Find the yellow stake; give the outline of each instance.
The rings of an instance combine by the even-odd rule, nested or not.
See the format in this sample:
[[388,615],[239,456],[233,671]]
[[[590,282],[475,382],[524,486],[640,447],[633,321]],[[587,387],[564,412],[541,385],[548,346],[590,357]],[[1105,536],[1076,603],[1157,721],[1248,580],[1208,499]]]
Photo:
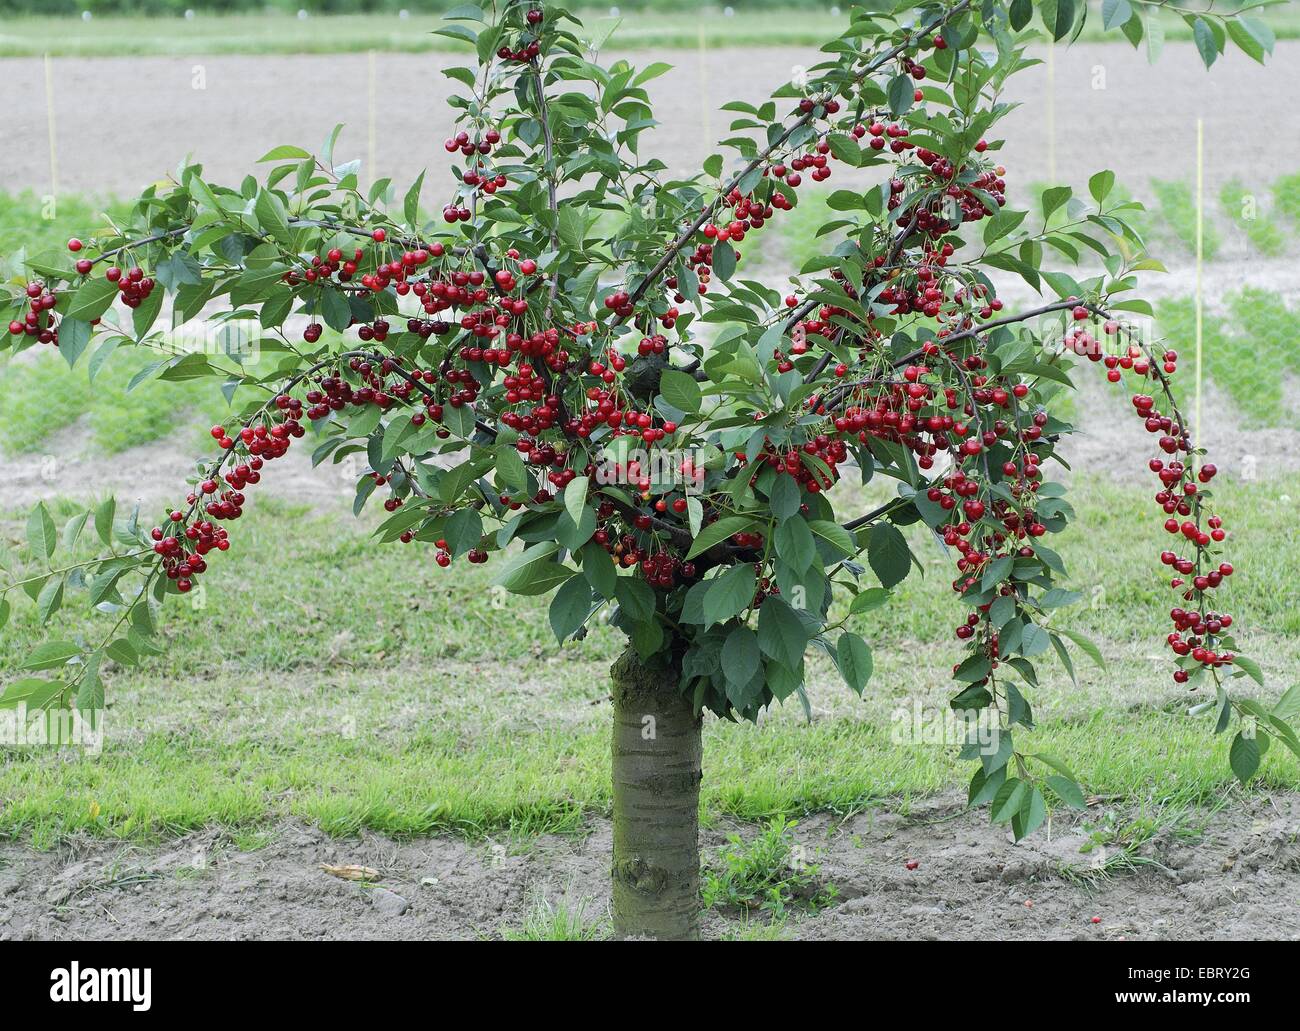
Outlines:
[[376,137],[377,90],[376,77],[376,51],[372,49],[368,51],[368,145],[367,168],[369,180],[372,184],[377,180]]
[[53,85],[52,64],[50,56],[47,52],[44,56],[44,73],[47,110],[47,121],[50,161],[50,167],[51,197],[57,197],[57,161],[55,115],[53,99]]
[[1049,185],[1057,185],[1056,158],[1055,119],[1055,66],[1054,55],[1055,47],[1054,42],[1049,42],[1046,62],[1047,80],[1046,105],[1046,122],[1048,141],[1048,177]]
[[1195,341],[1196,363],[1195,388],[1195,427],[1196,441],[1200,443],[1203,387],[1203,294],[1202,285],[1204,230],[1203,171],[1203,120],[1198,117],[1196,125],[1196,255],[1195,284]]
[[707,59],[707,44],[704,24],[702,18],[697,21],[698,37],[700,92],[700,96],[703,102],[703,137],[708,143],[712,143],[711,120],[711,107],[709,99]]

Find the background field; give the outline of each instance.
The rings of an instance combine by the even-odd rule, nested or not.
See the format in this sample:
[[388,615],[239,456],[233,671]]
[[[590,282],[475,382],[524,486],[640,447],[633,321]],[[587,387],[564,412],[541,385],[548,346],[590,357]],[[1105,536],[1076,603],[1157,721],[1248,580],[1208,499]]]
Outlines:
[[[109,676],[108,738],[100,756],[4,750],[0,762],[0,937],[114,934],[399,936],[441,933],[570,937],[604,934],[608,721],[606,669],[620,646],[617,632],[600,626],[578,647],[556,648],[539,601],[493,602],[490,567],[441,573],[421,551],[370,544],[371,514],[350,520],[351,481],[336,470],[310,470],[300,456],[275,469],[201,593],[169,613],[167,654]],[[1230,780],[1223,741],[1186,713],[1191,699],[1170,682],[1161,646],[1160,528],[1148,510],[1144,438],[1122,422],[1123,397],[1092,383],[1069,406],[1084,428],[1071,478],[1079,521],[1060,547],[1084,600],[1068,616],[1102,646],[1105,670],[1080,662],[1078,687],[1057,667],[1036,697],[1036,744],[1066,757],[1093,796],[1087,814],[1016,850],[960,809],[963,768],[944,744],[895,744],[890,735],[899,709],[944,706],[957,615],[941,548],[917,535],[912,543],[927,568],[861,628],[875,649],[876,673],[864,701],[846,694],[827,665],[813,664],[811,721],[796,708],[776,711],[759,727],[707,726],[703,808],[711,870],[732,830],[751,842],[773,816],[802,821],[783,835],[839,889],[841,903],[821,913],[718,907],[709,930],[726,936],[989,935],[1205,937],[1227,926],[1281,938],[1297,931],[1296,761],[1276,748],[1248,793]],[[1300,425],[1293,330],[1300,292],[1294,269],[1300,212],[1300,112],[1292,105],[1300,47],[1285,42],[1266,72],[1233,54],[1208,77],[1176,33],[1155,71],[1122,44],[1047,52],[1007,126],[1013,203],[1030,204],[1036,187],[1114,167],[1124,188],[1149,206],[1144,228],[1170,271],[1145,285],[1194,382],[1196,118],[1204,119],[1204,437],[1222,471],[1218,500],[1233,531],[1233,604],[1274,697],[1295,681],[1300,663],[1300,542],[1293,513],[1300,493]],[[276,142],[316,145],[333,122],[349,121],[348,146],[398,182],[439,161],[441,75],[455,55],[394,53],[431,47],[432,13],[359,17],[4,18],[0,50],[27,55],[0,63],[0,266],[126,211],[122,200],[191,150],[227,180]],[[94,380],[45,352],[0,367],[0,540],[21,568],[23,509],[38,499],[141,498],[148,513],[174,496],[222,400],[156,385],[123,391],[143,359],[118,353]],[[663,152],[693,168],[726,126],[725,99],[766,95],[835,23],[826,9],[644,10],[629,3],[609,46],[641,63],[664,58],[678,67],[657,85]],[[777,284],[815,253],[806,238],[823,202],[813,195],[744,258],[753,274]],[[392,147],[413,116],[381,104],[369,151],[368,71],[372,47],[377,77],[423,118],[420,146]],[[379,890],[326,878],[317,861],[372,864],[411,907],[391,917]],[[27,604],[0,635],[0,684],[39,628]],[[151,99],[124,125],[110,113],[126,81]],[[296,87],[321,80],[350,83],[322,106]],[[996,866],[971,871],[972,843],[991,849]],[[1270,12],[1280,37],[1294,35],[1293,9]],[[909,881],[901,861],[916,854],[924,865]],[[68,634],[90,625],[60,615]]]

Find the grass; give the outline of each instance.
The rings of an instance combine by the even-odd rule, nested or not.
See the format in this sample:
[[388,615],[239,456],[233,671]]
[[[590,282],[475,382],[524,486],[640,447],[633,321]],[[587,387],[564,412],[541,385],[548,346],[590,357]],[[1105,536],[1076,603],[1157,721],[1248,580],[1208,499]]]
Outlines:
[[594,903],[590,897],[581,897],[573,905],[562,899],[554,903],[540,894],[532,900],[521,926],[502,928],[502,937],[508,941],[598,941],[607,939],[612,931],[606,917],[593,918],[589,912]]
[[790,908],[819,909],[831,904],[838,893],[833,884],[821,885],[818,866],[805,863],[797,853],[793,830],[797,823],[775,816],[747,842],[739,833],[731,834],[713,862],[706,865],[703,874],[702,899],[704,907],[765,913],[771,921],[784,921]]
[[51,250],[59,250],[66,254],[66,243],[71,236],[91,236],[94,228],[104,224],[104,214],[120,222],[127,218],[131,204],[73,194],[62,194],[54,201],[27,191],[12,193],[0,190],[0,270],[6,279],[17,273],[17,259],[24,250],[28,256]]
[[[315,16],[301,20],[285,13],[269,12],[262,14],[200,14],[192,19],[140,16],[94,18],[14,16],[7,18],[0,36],[0,56],[128,56],[153,55],[324,53],[368,51],[415,52],[458,49],[458,42],[433,34],[439,15],[415,13],[404,19],[391,13]],[[749,47],[769,45],[817,45],[836,36],[847,23],[847,15],[811,8],[742,10],[728,17],[722,5],[672,11],[625,11],[617,18],[610,17],[609,5],[580,11],[589,38],[623,49],[662,47]],[[1287,4],[1254,13],[1272,26],[1278,39],[1300,37],[1300,15]],[[1165,13],[1162,18],[1168,41],[1190,41],[1192,32],[1181,19]],[[1090,18],[1081,38],[1090,42],[1102,38],[1099,16]],[[1120,43],[1123,38],[1114,31],[1103,38]]]
[[1274,205],[1278,212],[1296,226],[1300,226],[1300,173],[1294,173],[1280,178],[1274,183],[1273,190]]
[[[1189,185],[1182,181],[1151,179],[1151,186],[1164,226],[1187,252],[1194,255],[1196,251],[1196,205]],[[1212,260],[1217,253],[1220,243],[1217,227],[1206,219],[1203,225],[1202,254],[1206,260]]]
[[[287,14],[200,15],[192,20],[141,16],[97,18],[87,23],[78,18],[11,17],[0,34],[0,56],[34,56],[48,52],[56,56],[109,56],[199,54],[272,54],[295,53],[464,51],[464,44],[433,32],[442,25],[439,14],[414,12],[406,19],[387,13],[317,16],[301,20]],[[847,16],[806,8],[795,13],[769,10],[746,12],[743,17],[727,17],[719,7],[693,11],[627,11],[618,18],[610,17],[608,7],[577,12],[583,21],[587,40],[620,49],[815,45],[838,35],[847,24]]]
[[[0,364],[0,439],[7,454],[44,453],[51,450],[51,435],[71,427],[81,440],[59,442],[60,452],[88,445],[91,452],[110,455],[138,445],[149,444],[197,420],[211,424],[228,410],[223,400],[214,398],[211,388],[196,382],[164,383],[152,379],[127,392],[132,377],[158,357],[149,351],[131,350],[109,357],[91,380],[89,360],[84,357],[72,372],[55,348],[38,346],[30,356]],[[194,446],[188,431],[179,443],[184,449]]]
[[[583,642],[560,650],[546,625],[546,599],[501,598],[489,587],[495,564],[444,573],[414,549],[375,550],[362,524],[274,500],[270,483],[232,533],[234,548],[214,563],[203,593],[169,607],[165,631],[171,647],[138,670],[109,670],[106,741],[98,756],[33,749],[0,752],[0,832],[50,847],[73,832],[148,840],[215,824],[250,834],[290,815],[342,836],[367,828],[395,835],[576,832],[609,807],[606,668],[621,647],[621,633],[598,624]],[[1080,519],[1059,545],[1086,604],[1067,612],[1072,625],[1099,641],[1109,664],[1104,672],[1079,661],[1079,687],[1046,660],[1034,701],[1039,726],[1022,746],[1061,754],[1092,792],[1159,806],[1200,804],[1228,789],[1227,737],[1185,714],[1191,698],[1173,686],[1161,644],[1165,598],[1154,556],[1163,542],[1144,490],[1086,479],[1072,495]],[[946,589],[948,560],[914,530],[914,545],[926,572],[900,585],[895,604],[855,621],[875,651],[875,675],[862,701],[847,692],[826,659],[810,659],[811,724],[796,705],[774,711],[761,727],[706,723],[702,818],[760,820],[821,810],[848,814],[884,802],[906,808],[909,799],[964,784],[971,771],[946,744],[897,742],[895,732],[915,703],[927,713],[945,712],[959,607]],[[1228,600],[1245,628],[1245,648],[1265,666],[1272,695],[1288,687],[1300,665],[1300,615],[1291,601],[1300,566],[1300,533],[1291,517],[1300,477],[1248,484],[1216,483],[1237,569]],[[6,681],[41,630],[31,604],[21,597],[0,642],[0,678]],[[1259,783],[1292,790],[1300,784],[1300,765],[1278,747],[1267,756]],[[57,619],[60,638],[104,630],[73,602]],[[3,522],[3,537],[21,558],[22,516]],[[56,523],[73,509],[55,504]]]
[[781,237],[781,256],[797,274],[811,260],[827,255],[844,236],[843,230],[819,237],[815,234],[827,222],[846,216],[829,208],[827,200],[831,190],[823,189],[814,191],[808,191],[800,195],[797,205],[790,211],[781,213],[778,220]]
[[[1257,288],[1247,287],[1228,296],[1223,313],[1203,313],[1202,332],[1205,377],[1228,393],[1248,428],[1296,425],[1296,413],[1289,408],[1285,400],[1283,372],[1300,376],[1300,356],[1289,343],[1296,315],[1276,294]],[[1165,299],[1156,305],[1156,318],[1162,333],[1180,352],[1180,359],[1190,373],[1194,371],[1195,305],[1191,297]]]
[[1219,195],[1222,209],[1232,224],[1245,233],[1248,242],[1255,251],[1267,257],[1276,257],[1285,251],[1287,244],[1287,235],[1285,229],[1258,208],[1259,199],[1254,195],[1249,193],[1240,181],[1234,179],[1223,185]]

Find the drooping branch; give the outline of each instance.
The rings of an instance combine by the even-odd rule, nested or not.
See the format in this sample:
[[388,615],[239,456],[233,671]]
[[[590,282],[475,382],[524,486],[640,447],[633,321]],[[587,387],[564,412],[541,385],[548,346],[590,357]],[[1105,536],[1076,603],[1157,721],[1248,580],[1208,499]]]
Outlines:
[[[771,142],[738,173],[733,176],[689,226],[669,244],[663,255],[630,293],[628,304],[635,306],[653,284],[658,281],[677,256],[719,209],[726,198],[747,175],[764,164],[774,153],[778,152],[799,129],[815,119],[817,108],[833,98],[837,91],[829,91],[813,98],[813,107],[793,121],[775,140]],[[919,40],[932,33],[969,8],[973,0],[961,0],[956,5],[918,30],[908,35],[904,40],[867,65],[852,78],[851,84],[856,85],[916,45]]]

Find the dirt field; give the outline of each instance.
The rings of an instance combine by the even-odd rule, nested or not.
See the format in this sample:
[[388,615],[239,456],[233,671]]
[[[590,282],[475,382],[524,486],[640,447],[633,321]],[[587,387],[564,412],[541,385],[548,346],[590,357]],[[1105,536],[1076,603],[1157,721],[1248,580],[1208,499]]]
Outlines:
[[[539,900],[583,910],[592,924],[608,922],[610,827],[601,820],[583,837],[549,837],[521,843],[434,838],[398,843],[372,834],[340,841],[299,823],[274,827],[264,848],[242,852],[216,831],[190,835],[153,850],[84,839],[45,854],[14,845],[0,846],[0,939],[489,939],[518,926]],[[1132,867],[1104,875],[1095,870],[1106,851],[1080,852],[1090,839],[1068,820],[1015,846],[980,813],[967,813],[955,797],[940,797],[915,805],[906,817],[882,809],[841,822],[819,815],[795,828],[806,859],[837,892],[833,905],[817,914],[795,914],[784,930],[789,937],[808,940],[1011,939],[1133,940],[1296,939],[1300,937],[1300,797],[1254,797],[1243,812],[1216,815],[1204,829],[1194,821],[1148,843],[1132,857]],[[319,865],[367,865],[380,873],[374,884],[356,884],[324,873]],[[706,915],[705,936],[722,938],[744,929],[744,913]],[[716,829],[703,837],[710,851],[724,838]]]
[[[1013,182],[1047,181],[1053,154],[1058,179],[1081,184],[1096,169],[1111,168],[1122,182],[1141,183],[1151,176],[1190,179],[1194,171],[1196,118],[1204,119],[1207,190],[1236,175],[1251,184],[1264,173],[1300,170],[1300,109],[1292,101],[1300,74],[1300,42],[1283,41],[1266,69],[1234,51],[1206,72],[1190,44],[1170,44],[1155,66],[1125,44],[1096,44],[1036,53],[1045,63],[1015,78],[1009,100],[1023,105],[1003,122]],[[100,59],[62,58],[52,61],[59,188],[126,196],[167,173],[191,153],[217,181],[236,182],[271,145],[288,142],[316,149],[336,122],[347,123],[339,157],[367,157],[368,57],[364,55]],[[754,51],[643,51],[625,56],[641,66],[663,60],[676,67],[649,85],[660,126],[647,135],[646,149],[680,172],[695,170],[728,125],[719,105],[733,98],[756,102],[818,56],[811,48],[767,48]],[[398,55],[377,55],[376,173],[406,184],[424,167],[441,168],[450,112],[443,103],[450,83],[440,70],[460,62],[448,54]],[[0,86],[0,139],[7,141],[0,163],[6,190],[50,191],[50,168],[43,62],[33,59],[8,59]],[[120,104],[126,83],[135,102]],[[1054,119],[1048,117],[1048,96],[1054,97]]]

